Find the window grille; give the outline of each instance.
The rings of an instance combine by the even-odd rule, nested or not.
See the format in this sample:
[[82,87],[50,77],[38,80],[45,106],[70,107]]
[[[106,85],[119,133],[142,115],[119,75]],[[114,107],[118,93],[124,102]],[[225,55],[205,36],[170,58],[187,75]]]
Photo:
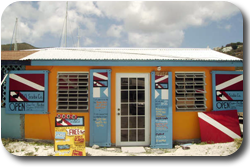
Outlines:
[[176,111],[205,111],[207,107],[206,106],[206,101],[205,94],[206,96],[205,85],[205,74],[203,73],[177,73],[176,72],[175,77],[176,103]]
[[87,112],[88,110],[88,78],[89,74],[87,73],[58,73],[57,80],[58,80],[57,85],[57,112]]

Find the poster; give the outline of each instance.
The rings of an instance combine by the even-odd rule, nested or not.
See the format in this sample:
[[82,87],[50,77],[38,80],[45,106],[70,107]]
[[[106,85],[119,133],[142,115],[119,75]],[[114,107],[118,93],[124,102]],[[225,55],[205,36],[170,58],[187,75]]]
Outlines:
[[75,119],[65,119],[56,117],[55,120],[55,156],[86,156],[85,147],[85,134],[84,117],[78,117]]

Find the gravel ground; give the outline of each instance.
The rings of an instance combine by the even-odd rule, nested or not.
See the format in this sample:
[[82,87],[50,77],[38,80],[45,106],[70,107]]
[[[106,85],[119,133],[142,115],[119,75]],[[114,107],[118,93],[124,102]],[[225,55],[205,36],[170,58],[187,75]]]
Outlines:
[[[90,147],[86,147],[86,152],[87,156],[227,156],[232,154],[237,151],[237,146],[236,142],[230,142],[228,143],[224,143],[208,144],[204,143],[198,144],[193,144],[189,146],[188,145],[189,149],[184,149],[180,146],[176,145],[174,149],[152,149],[148,147],[144,147],[147,153],[130,153],[122,152],[120,148],[99,148],[95,149]],[[7,143],[7,144],[3,142],[7,151],[12,154],[18,156],[54,156],[54,148],[53,144],[39,143],[19,141],[12,142]]]

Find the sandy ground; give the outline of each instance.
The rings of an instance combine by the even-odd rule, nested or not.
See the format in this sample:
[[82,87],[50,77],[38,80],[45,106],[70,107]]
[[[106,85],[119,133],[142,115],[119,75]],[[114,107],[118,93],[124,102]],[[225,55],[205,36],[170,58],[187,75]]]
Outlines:
[[[236,145],[233,141],[228,143],[212,144],[193,144],[189,146],[188,145],[189,149],[183,149],[183,148],[179,146],[175,146],[175,148],[173,149],[151,149],[148,147],[143,147],[146,151],[146,153],[129,153],[123,152],[122,153],[121,148],[101,148],[95,149],[90,147],[86,147],[86,150],[87,156],[227,156],[232,154],[237,151]],[[54,156],[54,148],[52,144],[35,144],[35,143],[19,141],[20,142],[12,142],[8,144],[5,146],[6,150],[14,155],[19,156]]]

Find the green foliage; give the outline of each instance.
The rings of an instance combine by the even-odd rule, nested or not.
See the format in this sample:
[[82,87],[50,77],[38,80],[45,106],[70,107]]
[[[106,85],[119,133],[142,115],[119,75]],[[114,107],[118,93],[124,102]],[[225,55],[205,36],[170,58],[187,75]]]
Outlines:
[[[33,49],[37,49],[37,48],[27,43],[19,43],[17,44],[18,50],[20,50]],[[6,44],[5,45],[1,45],[1,51],[9,51],[10,49],[10,45],[11,45],[11,50],[14,50],[14,44]]]
[[238,47],[239,46],[235,43],[231,43],[231,46],[233,50],[236,50]]

